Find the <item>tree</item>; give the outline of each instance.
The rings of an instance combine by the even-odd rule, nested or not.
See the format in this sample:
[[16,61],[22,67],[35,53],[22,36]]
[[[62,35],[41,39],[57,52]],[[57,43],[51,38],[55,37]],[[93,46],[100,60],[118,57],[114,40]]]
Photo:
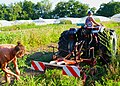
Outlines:
[[23,2],[23,8],[22,6],[23,10],[23,13],[27,13],[29,15],[24,18],[26,19],[34,19],[34,12],[35,14],[34,8],[35,4],[33,2],[29,1],[24,0],[26,1]]
[[37,3],[34,7],[35,11],[35,15],[36,17],[34,18],[39,19],[37,18],[41,17],[42,13],[42,7],[43,9],[42,4],[41,2],[37,2]]
[[0,5],[0,20],[3,20],[4,18],[3,7],[4,6]]
[[4,5],[0,5],[0,19],[9,20],[27,20],[32,19],[32,20],[40,18],[38,17],[47,18],[52,18],[67,17],[81,17],[86,16],[87,11],[89,7],[88,6],[88,5],[80,3],[79,1],[71,0],[70,0],[67,2],[59,2],[53,11],[52,9],[51,11],[52,6],[52,2],[51,4],[49,0],[42,0],[41,2],[37,2],[37,4],[34,4],[34,3],[30,1],[25,0],[22,2],[15,3],[8,5],[10,6],[6,6],[4,3]]
[[8,16],[9,11],[8,13],[9,9],[8,8],[5,4],[2,6],[2,10],[4,17],[3,18],[4,20],[8,20],[9,17]]
[[[17,15],[17,20],[20,20],[29,19],[28,14],[29,16],[28,12],[25,12],[27,11],[23,9],[24,5],[23,3],[25,2],[21,2],[21,1],[16,4],[19,5],[18,9],[19,7],[18,17]],[[31,19],[31,18],[30,17],[30,19]]]
[[110,2],[106,4],[102,3],[104,4],[101,4],[101,5],[97,12],[97,15],[109,17],[114,16],[112,15],[120,13],[120,2],[112,2],[114,1]]
[[96,9],[97,8],[93,7],[89,9],[94,13],[92,14],[94,14],[96,10]]
[[45,18],[49,18],[52,6],[52,5],[49,0],[43,0],[45,1],[37,2],[37,3],[34,7],[35,15],[34,13],[35,17],[35,18],[39,18],[40,17]]
[[12,8],[14,8],[13,4],[10,4],[7,8],[7,12],[8,12],[7,16],[7,20],[11,21],[12,20],[16,20],[16,16],[17,17],[14,13],[14,9]]
[[19,4],[15,4],[13,8],[14,12],[13,12],[15,16],[16,14],[16,19],[19,19],[20,17],[21,12],[22,14],[22,9],[20,5]]
[[79,1],[71,0],[67,1],[69,2],[59,2],[56,6],[54,11],[53,11],[55,15],[53,16],[58,17],[68,17],[66,16],[71,17],[81,17],[86,16],[87,11],[89,7],[88,6],[88,5],[80,3]]
[[19,18],[20,14],[22,11],[22,9],[19,4],[10,4],[7,8],[7,12],[8,12],[7,16],[8,16],[7,20],[11,20],[9,21],[14,20],[15,20]]
[[43,0],[41,1],[42,5],[41,12],[42,13],[41,17],[44,18],[48,18],[50,16],[52,15],[49,15],[51,11],[52,6],[52,2],[51,4],[49,0]]

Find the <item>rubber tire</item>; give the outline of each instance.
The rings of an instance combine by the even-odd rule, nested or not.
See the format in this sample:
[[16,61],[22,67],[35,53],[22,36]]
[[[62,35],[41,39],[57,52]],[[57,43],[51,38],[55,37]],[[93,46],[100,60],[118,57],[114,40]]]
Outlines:
[[68,47],[69,39],[68,34],[68,30],[67,30],[62,33],[60,39],[59,37],[58,48],[58,54],[56,55],[64,57],[67,55],[68,55],[69,51],[68,53]]
[[111,58],[114,57],[112,56],[116,54],[116,47],[117,49],[116,45],[116,41],[117,41],[115,32],[113,30],[109,30],[108,32],[108,30],[104,30],[101,34],[101,32],[98,34],[104,36],[104,38],[100,37],[102,38],[98,38],[100,39],[99,42],[100,40],[99,45],[99,49],[100,59],[102,62],[102,64],[107,64],[111,62]]
[[117,52],[117,38],[116,34],[114,30],[110,30],[111,42],[110,40],[111,44],[112,56],[115,56]]

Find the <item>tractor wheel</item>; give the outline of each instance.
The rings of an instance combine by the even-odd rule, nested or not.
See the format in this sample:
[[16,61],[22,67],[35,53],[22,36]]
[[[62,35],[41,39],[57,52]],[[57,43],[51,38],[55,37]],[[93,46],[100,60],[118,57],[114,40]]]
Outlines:
[[69,53],[68,50],[69,37],[68,36],[68,31],[64,31],[61,35],[60,39],[59,37],[58,48],[58,56],[60,56],[64,57]]
[[98,35],[99,41],[99,47],[100,61],[101,59],[103,64],[107,64],[107,63],[111,62],[111,57],[116,54],[116,36],[114,31],[113,30],[107,31],[109,30],[104,30],[104,31],[99,33]]
[[110,30],[110,34],[111,38],[110,42],[111,44],[112,56],[115,56],[117,52],[117,38],[116,34],[114,30]]

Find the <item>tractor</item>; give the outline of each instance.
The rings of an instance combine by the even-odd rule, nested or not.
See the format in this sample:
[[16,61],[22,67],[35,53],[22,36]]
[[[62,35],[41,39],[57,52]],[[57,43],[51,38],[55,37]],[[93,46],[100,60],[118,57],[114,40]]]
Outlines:
[[[52,58],[54,58],[49,62],[51,63],[39,62],[38,63],[33,61],[33,66],[31,67],[34,69],[36,68],[35,64],[36,63],[40,65],[42,65],[39,69],[43,68],[42,71],[47,68],[52,68],[56,67],[57,68],[62,68],[64,71],[62,72],[71,76],[72,71],[74,74],[82,75],[82,79],[84,86],[86,83],[87,79],[89,79],[89,74],[93,76],[95,74],[96,74],[98,70],[99,72],[99,68],[95,68],[96,64],[99,64],[104,66],[106,63],[108,66],[112,59],[110,58],[115,57],[117,50],[117,39],[115,31],[110,29],[107,29],[103,26],[89,27],[85,27],[85,25],[84,24],[80,24],[79,28],[71,28],[68,30],[64,30],[66,31],[62,32],[60,38],[59,37],[58,47],[55,47],[51,45],[47,47],[52,48],[53,48],[53,54]],[[54,48],[57,48],[58,50],[56,53],[54,50]],[[66,69],[68,71],[66,72],[64,72]],[[74,67],[76,70],[73,71]],[[46,68],[42,66],[44,66],[45,64]],[[85,65],[88,64],[88,67]],[[71,73],[68,73],[70,72],[71,70]],[[35,68],[33,68],[34,67],[35,65]],[[83,66],[82,64],[83,62]]]
[[97,62],[99,62],[103,64],[107,64],[111,62],[111,58],[115,56],[117,48],[117,39],[115,31],[110,29],[107,29],[103,26],[89,27],[85,27],[85,25],[83,24],[77,24],[81,27],[79,28],[71,28],[68,30],[64,30],[66,31],[62,32],[60,38],[59,37],[58,48],[57,57],[65,57],[67,59],[71,59],[73,56],[73,59],[78,60],[80,60],[80,58],[87,59],[92,59],[96,58],[97,60]]

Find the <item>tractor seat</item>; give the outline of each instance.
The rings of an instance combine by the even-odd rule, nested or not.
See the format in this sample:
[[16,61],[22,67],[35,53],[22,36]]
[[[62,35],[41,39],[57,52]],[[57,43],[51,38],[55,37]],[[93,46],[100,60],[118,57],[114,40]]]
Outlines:
[[87,30],[91,30],[92,34],[93,33],[103,32],[104,28],[104,26],[97,26],[95,27],[86,27]]

